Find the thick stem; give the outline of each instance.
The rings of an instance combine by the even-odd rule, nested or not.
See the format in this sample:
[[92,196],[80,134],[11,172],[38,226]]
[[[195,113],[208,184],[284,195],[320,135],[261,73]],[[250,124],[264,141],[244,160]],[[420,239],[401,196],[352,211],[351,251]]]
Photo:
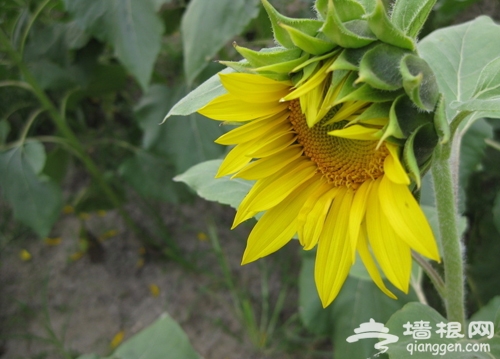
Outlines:
[[448,321],[459,322],[464,328],[465,322],[464,295],[464,275],[462,245],[458,230],[458,220],[456,193],[456,186],[450,165],[451,144],[449,143],[436,149],[434,162],[432,167],[432,171],[438,216],[445,275],[445,279],[444,298]]

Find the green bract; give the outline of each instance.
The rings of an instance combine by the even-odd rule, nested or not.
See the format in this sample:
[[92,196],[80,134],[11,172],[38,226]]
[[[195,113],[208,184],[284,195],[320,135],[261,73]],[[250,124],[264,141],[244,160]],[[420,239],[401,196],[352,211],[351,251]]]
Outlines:
[[445,143],[449,137],[448,125],[443,116],[442,100],[438,111],[439,90],[432,70],[416,51],[416,37],[435,2],[426,0],[397,0],[390,15],[381,0],[316,0],[317,19],[294,19],[282,15],[266,0],[262,1],[272,23],[275,40],[281,46],[256,51],[235,45],[236,49],[246,59],[240,62],[222,62],[238,72],[256,73],[277,80],[291,79],[295,85],[299,85],[309,78],[323,61],[337,56],[329,70],[333,72],[332,81],[345,81],[340,96],[340,101],[357,100],[373,103],[362,119],[385,117],[390,119],[388,126],[384,129],[384,139],[395,143],[404,144],[403,162],[416,184],[420,186],[422,173],[427,170],[432,152],[439,139]]
[[[282,15],[266,0],[261,0],[271,21],[275,40],[278,46],[257,51],[234,45],[244,59],[238,62],[230,61],[220,62],[237,72],[257,74],[276,80],[290,80],[297,87],[304,83],[327,61],[332,62],[328,70],[332,75],[332,85],[343,83],[333,106],[344,101],[361,101],[373,103],[358,120],[389,118],[389,123],[383,130],[383,140],[404,146],[403,163],[417,186],[419,188],[422,175],[429,167],[431,155],[438,142],[444,143],[449,140],[450,134],[444,106],[433,71],[426,61],[420,57],[416,50],[417,36],[436,0],[396,0],[390,14],[381,0],[317,0],[315,4],[317,19],[295,19]],[[207,93],[197,89],[190,94],[191,99],[202,95],[205,101],[198,103],[191,103],[190,110],[194,112],[219,95],[219,92]],[[180,111],[175,105],[167,117]],[[216,76],[209,81],[220,83]]]

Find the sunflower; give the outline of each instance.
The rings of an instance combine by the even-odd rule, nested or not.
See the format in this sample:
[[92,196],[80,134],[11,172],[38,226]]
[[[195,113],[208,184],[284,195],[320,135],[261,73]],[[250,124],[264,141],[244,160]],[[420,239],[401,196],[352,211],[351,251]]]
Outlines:
[[[316,248],[315,281],[322,304],[327,307],[338,294],[358,254],[375,284],[389,297],[396,297],[386,286],[380,272],[399,290],[408,292],[412,262],[411,250],[436,261],[440,259],[434,235],[412,191],[419,188],[422,173],[428,168],[433,150],[439,138],[433,111],[439,104],[435,81],[429,67],[414,51],[415,40],[408,35],[391,37],[386,33],[397,34],[380,0],[371,11],[355,6],[359,19],[342,19],[342,14],[349,14],[344,1],[320,1],[316,2],[319,18],[315,20],[294,20],[281,15],[266,1],[262,1],[270,17],[279,47],[258,52],[240,47],[235,47],[246,59],[241,62],[224,62],[235,71],[218,75],[226,92],[199,109],[199,113],[211,119],[241,124],[215,141],[221,145],[235,145],[222,162],[217,175],[254,180],[255,184],[240,204],[235,217],[233,227],[263,212],[249,236],[242,264],[249,263],[277,251],[296,236],[305,250]],[[353,33],[358,28],[364,28],[361,34]]]

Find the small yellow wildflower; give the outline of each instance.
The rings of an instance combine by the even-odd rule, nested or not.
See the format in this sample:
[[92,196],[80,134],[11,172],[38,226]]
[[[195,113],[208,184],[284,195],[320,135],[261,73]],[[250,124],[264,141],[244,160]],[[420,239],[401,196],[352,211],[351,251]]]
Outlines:
[[26,262],[31,260],[32,259],[32,255],[26,249],[22,249],[19,254],[19,256],[21,260]]
[[98,239],[102,242],[117,235],[119,233],[118,230],[114,229],[111,229],[103,233]]
[[206,241],[208,239],[207,235],[203,232],[198,232],[197,235],[198,240],[202,241]]
[[73,206],[69,205],[65,205],[62,210],[63,214],[71,214],[75,212],[73,211],[75,211]]
[[44,244],[48,246],[56,246],[61,244],[62,240],[62,238],[60,237],[50,238],[48,237],[44,239]]
[[78,251],[70,255],[70,260],[74,262],[82,258],[84,254],[84,252],[80,251]]
[[150,292],[152,296],[156,298],[157,297],[160,295],[160,288],[155,284],[150,284],[149,287]]
[[113,349],[114,349],[120,345],[124,338],[125,334],[126,333],[122,330],[115,334],[115,335],[110,343],[110,347]]
[[107,214],[107,211],[103,210],[98,210],[97,213],[98,216],[103,217]]

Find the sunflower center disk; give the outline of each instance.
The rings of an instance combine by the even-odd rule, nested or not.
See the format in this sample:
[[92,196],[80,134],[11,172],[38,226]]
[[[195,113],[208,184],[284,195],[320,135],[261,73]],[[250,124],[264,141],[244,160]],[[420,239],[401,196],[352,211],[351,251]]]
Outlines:
[[326,125],[324,124],[335,114],[334,110],[329,113],[319,122],[310,129],[307,124],[306,119],[302,112],[299,100],[292,100],[290,104],[290,120],[297,135],[298,142],[303,146],[305,155],[309,157],[318,166],[318,171],[322,173],[327,180],[335,186],[341,186],[356,189],[367,180],[376,179],[384,174],[383,163],[389,152],[384,144],[377,150],[378,141],[354,140],[329,135],[328,132],[344,128],[348,122],[341,121]]

